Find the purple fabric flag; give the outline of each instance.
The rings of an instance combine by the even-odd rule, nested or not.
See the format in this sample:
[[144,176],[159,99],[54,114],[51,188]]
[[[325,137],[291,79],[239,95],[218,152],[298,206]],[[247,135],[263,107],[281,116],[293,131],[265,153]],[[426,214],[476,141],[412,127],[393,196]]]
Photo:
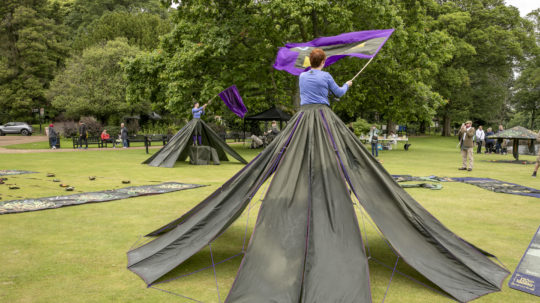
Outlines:
[[369,59],[374,57],[379,51],[395,29],[386,29],[384,30],[372,30],[344,33],[336,36],[328,37],[321,37],[306,43],[289,43],[279,49],[274,66],[278,70],[284,70],[294,75],[299,75],[310,67],[309,55],[314,48],[320,48],[324,50],[327,56],[325,66],[329,66],[344,57],[350,56]]
[[247,111],[245,106],[236,86],[233,85],[221,92],[219,95],[229,109],[239,117],[243,118]]

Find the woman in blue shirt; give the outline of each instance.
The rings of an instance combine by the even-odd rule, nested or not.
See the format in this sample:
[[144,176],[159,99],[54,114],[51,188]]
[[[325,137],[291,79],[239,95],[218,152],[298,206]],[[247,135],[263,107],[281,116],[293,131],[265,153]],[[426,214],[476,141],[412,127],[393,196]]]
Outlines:
[[[200,123],[197,123],[196,127],[195,125],[195,130],[193,134],[193,145],[197,145],[197,138],[198,140],[198,144],[202,146],[202,127]],[[193,109],[192,110],[193,118],[196,119],[200,119],[203,114],[204,114],[204,110],[207,105],[208,104],[206,104],[199,108],[199,104],[200,103],[196,102]]]
[[328,72],[322,71],[326,60],[326,55],[322,49],[314,49],[309,56],[311,66],[311,70],[301,73],[299,79],[301,105],[316,104],[325,104],[329,106],[328,95],[330,91],[338,98],[344,95],[350,86],[352,86],[352,81],[347,81],[341,88],[337,85],[333,78]]

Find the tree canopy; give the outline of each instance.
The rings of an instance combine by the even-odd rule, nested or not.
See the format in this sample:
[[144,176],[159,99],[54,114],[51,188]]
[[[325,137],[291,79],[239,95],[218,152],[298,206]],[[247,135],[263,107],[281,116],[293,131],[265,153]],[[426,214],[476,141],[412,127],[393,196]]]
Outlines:
[[55,12],[56,7],[44,0],[38,1],[23,1],[7,0],[1,2],[0,7],[1,24],[0,29],[0,77],[0,107],[2,111],[2,119],[14,119],[30,116],[33,108],[40,108],[47,104],[45,93],[55,73],[61,65],[69,50],[66,45],[66,28],[57,22]]
[[[151,110],[187,119],[194,101],[205,102],[230,85],[237,86],[250,112],[254,113],[276,105],[293,112],[299,105],[298,77],[272,68],[278,48],[289,42],[305,42],[320,37],[361,30],[395,28],[394,33],[374,60],[356,80],[347,94],[331,107],[346,122],[362,119],[392,127],[396,124],[415,124],[428,127],[435,120],[444,126],[442,135],[450,135],[452,127],[470,118],[477,124],[522,123],[532,128],[538,128],[539,10],[522,19],[516,8],[506,5],[504,0],[415,1],[365,0],[344,0],[337,2],[318,0],[229,1],[183,0],[95,0],[52,0],[20,1],[8,0],[0,3],[0,36],[4,42],[0,46],[0,104],[4,117],[29,117],[31,109],[51,105],[71,117],[92,114],[103,121],[128,109]],[[357,58],[346,58],[327,68],[339,85],[350,79],[368,62]],[[98,99],[114,101],[115,107],[108,115],[83,102]],[[239,121],[219,102],[213,102],[208,110],[233,123]],[[115,53],[108,56],[99,49],[110,48]],[[94,85],[91,97],[86,90],[90,83]],[[109,67],[102,64],[111,60],[117,62]],[[86,74],[77,75],[83,69]]]
[[125,102],[126,98],[125,88],[126,82],[123,73],[122,61],[136,56],[140,51],[136,46],[130,46],[125,38],[119,38],[102,45],[96,45],[84,50],[81,56],[73,57],[67,60],[65,69],[54,79],[48,92],[48,96],[52,101],[53,106],[63,111],[69,117],[76,119],[81,116],[93,116],[103,122],[107,122],[112,117],[118,120],[121,116],[137,114],[148,111],[150,106],[142,101],[136,106],[131,106]]

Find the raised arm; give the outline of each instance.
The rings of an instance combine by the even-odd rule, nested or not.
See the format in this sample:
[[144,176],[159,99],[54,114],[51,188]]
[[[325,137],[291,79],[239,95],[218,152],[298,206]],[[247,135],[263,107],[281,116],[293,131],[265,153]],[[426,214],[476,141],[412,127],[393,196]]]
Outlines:
[[331,92],[338,98],[342,96],[347,92],[348,88],[352,85],[352,81],[348,81],[341,87],[338,86],[331,75],[327,73],[327,80],[328,86]]

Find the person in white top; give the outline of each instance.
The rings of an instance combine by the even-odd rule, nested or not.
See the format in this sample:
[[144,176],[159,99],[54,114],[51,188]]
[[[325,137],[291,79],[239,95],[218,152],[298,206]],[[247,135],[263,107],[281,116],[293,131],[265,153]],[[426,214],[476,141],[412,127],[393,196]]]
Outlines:
[[475,136],[476,139],[475,139],[477,146],[478,144],[477,150],[477,154],[481,154],[481,151],[483,143],[485,139],[485,134],[483,130],[483,127],[480,125],[476,131]]

